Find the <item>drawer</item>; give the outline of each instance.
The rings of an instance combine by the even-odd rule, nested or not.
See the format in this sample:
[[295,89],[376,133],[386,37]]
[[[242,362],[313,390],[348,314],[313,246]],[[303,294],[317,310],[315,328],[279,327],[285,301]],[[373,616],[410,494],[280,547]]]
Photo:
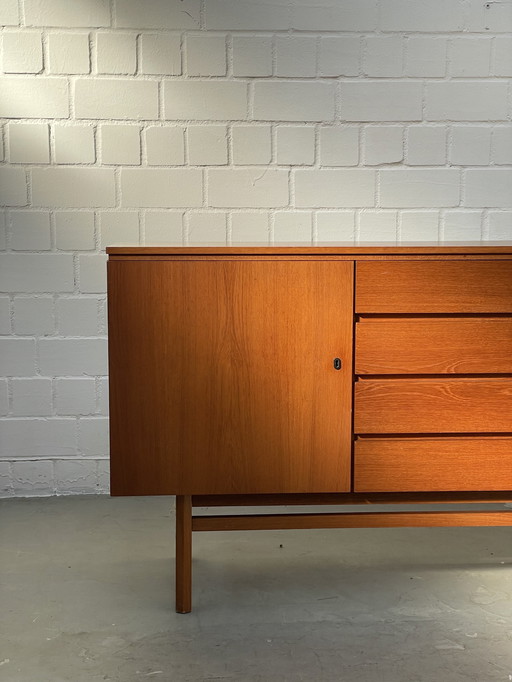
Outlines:
[[364,318],[356,325],[356,349],[355,374],[445,374],[512,373],[512,318],[505,317],[485,318],[399,318],[392,319]]
[[512,437],[440,437],[436,438],[360,438],[356,440],[354,454],[354,492],[377,492],[446,491],[503,491],[512,489]]
[[358,262],[356,268],[356,313],[512,313],[512,261],[461,261],[366,261]]
[[355,407],[354,430],[355,434],[442,433],[459,433],[512,432],[512,378],[442,378],[359,379],[355,386]]

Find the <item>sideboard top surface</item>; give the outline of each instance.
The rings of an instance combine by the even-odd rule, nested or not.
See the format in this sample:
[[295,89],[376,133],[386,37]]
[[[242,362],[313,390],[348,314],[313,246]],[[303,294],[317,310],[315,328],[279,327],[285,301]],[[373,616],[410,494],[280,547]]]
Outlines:
[[487,242],[402,242],[398,243],[382,242],[327,242],[311,244],[286,242],[269,245],[243,243],[231,245],[215,243],[195,246],[161,245],[156,246],[124,245],[106,247],[106,252],[111,256],[161,256],[240,255],[314,255],[318,256],[397,255],[512,255],[512,241],[489,241]]

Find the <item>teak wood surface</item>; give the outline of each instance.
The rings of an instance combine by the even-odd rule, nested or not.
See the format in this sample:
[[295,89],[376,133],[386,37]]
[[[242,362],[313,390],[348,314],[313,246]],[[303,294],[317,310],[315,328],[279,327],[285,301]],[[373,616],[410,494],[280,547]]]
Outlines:
[[434,433],[459,433],[512,432],[512,378],[436,377],[432,378],[406,378],[360,379],[355,385],[355,406],[354,429],[356,434]]
[[[353,263],[276,260],[261,262],[254,260],[205,261],[109,262],[108,275],[109,297],[111,436],[112,493],[116,495],[267,493],[350,491],[351,429]],[[332,363],[338,356],[343,364],[337,372]]]
[[512,313],[512,261],[452,261],[446,259],[423,262],[403,260],[399,261],[367,261],[356,263],[356,313],[408,313],[412,314],[433,313]]
[[356,440],[354,452],[354,492],[387,492],[438,491],[497,491],[509,489],[512,485],[512,437],[448,437],[426,438],[381,438],[361,437]]
[[356,327],[355,374],[489,374],[512,373],[512,317],[446,318],[361,318]]

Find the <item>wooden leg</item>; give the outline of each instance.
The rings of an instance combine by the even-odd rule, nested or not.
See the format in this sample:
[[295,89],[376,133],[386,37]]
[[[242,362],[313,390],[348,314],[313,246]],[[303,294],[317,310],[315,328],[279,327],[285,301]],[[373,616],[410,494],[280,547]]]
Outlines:
[[179,613],[189,613],[191,609],[192,575],[192,503],[191,496],[176,496],[176,611]]

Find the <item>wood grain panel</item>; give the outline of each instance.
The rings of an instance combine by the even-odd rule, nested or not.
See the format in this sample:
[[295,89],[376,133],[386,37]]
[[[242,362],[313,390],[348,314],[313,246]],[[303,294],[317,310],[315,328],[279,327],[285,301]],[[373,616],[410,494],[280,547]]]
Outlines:
[[432,261],[424,262],[403,260],[399,262],[384,261],[374,262],[367,261],[358,263],[356,270],[356,313],[512,313],[512,261]]
[[363,318],[356,326],[356,351],[355,374],[436,374],[451,373],[462,374],[485,373],[512,373],[512,317],[490,318],[415,318],[401,319]]
[[416,379],[411,378],[385,379],[361,379],[355,383],[355,434],[415,433],[463,433],[512,432],[512,378],[436,378]]
[[[269,261],[109,262],[109,336],[112,493],[118,495],[334,492],[350,490],[353,263],[286,261]],[[335,356],[343,359],[343,369],[337,372],[332,365]]]
[[512,437],[460,437],[406,438],[358,438],[355,443],[354,458],[354,490],[358,492],[469,491],[503,491],[512,489]]

